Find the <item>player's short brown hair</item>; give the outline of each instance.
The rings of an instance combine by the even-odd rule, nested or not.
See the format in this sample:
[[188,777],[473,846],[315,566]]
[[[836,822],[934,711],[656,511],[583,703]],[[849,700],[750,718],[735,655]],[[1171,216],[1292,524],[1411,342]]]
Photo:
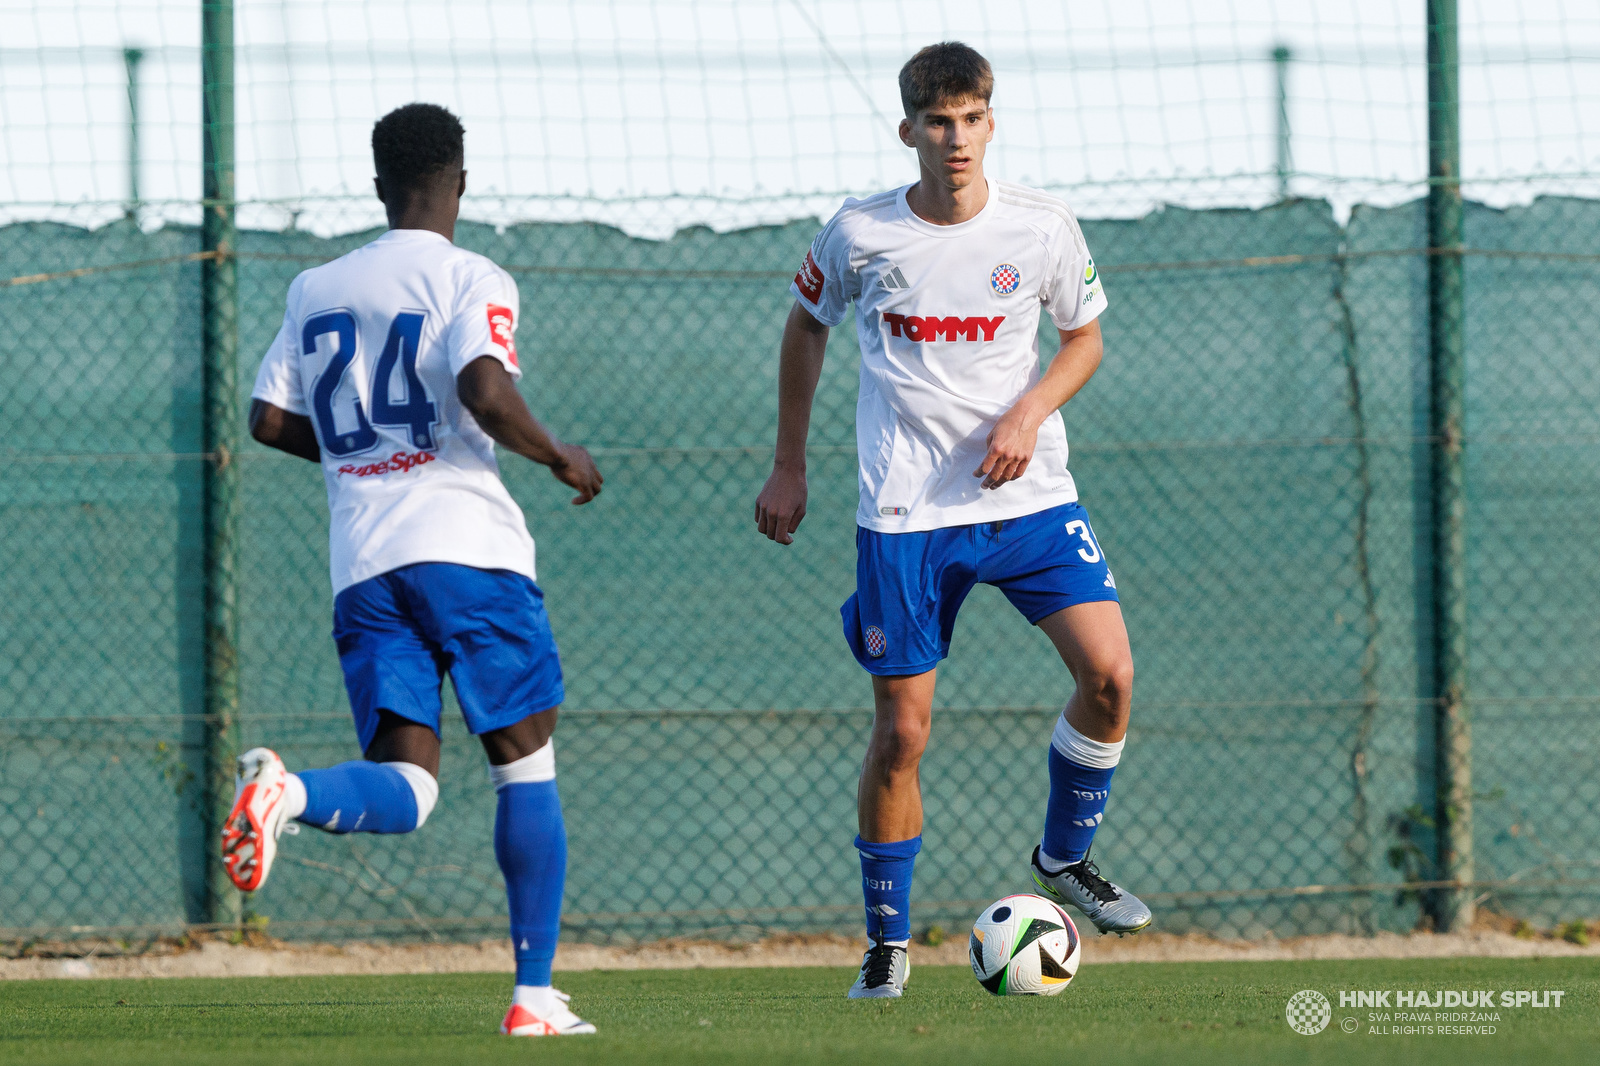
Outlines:
[[974,49],[962,42],[948,41],[927,46],[918,51],[902,68],[899,75],[899,87],[906,116],[913,119],[920,110],[935,106],[942,101],[954,101],[971,98],[989,101],[992,95],[994,82],[992,69],[988,61]]

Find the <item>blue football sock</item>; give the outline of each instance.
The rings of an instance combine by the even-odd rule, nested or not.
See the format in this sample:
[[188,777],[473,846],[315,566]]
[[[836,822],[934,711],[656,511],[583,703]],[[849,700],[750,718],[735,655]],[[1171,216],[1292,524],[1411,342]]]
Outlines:
[[295,774],[305,786],[306,808],[296,820],[335,833],[365,832],[378,833],[407,833],[416,828],[418,819],[416,793],[403,775],[390,766],[368,761],[350,761],[325,769],[299,771]]
[[905,941],[910,939],[909,904],[915,858],[921,847],[921,835],[909,840],[885,843],[868,842],[857,836],[855,845],[860,854],[868,936],[874,940]]
[[551,982],[551,967],[557,944],[567,858],[567,839],[555,780],[503,784],[499,789],[494,841],[496,856],[506,882],[517,985],[548,986]]
[[1086,767],[1064,756],[1052,745],[1049,751],[1049,769],[1051,784],[1041,851],[1058,862],[1070,864],[1085,858],[1103,816],[1115,767],[1097,768]]

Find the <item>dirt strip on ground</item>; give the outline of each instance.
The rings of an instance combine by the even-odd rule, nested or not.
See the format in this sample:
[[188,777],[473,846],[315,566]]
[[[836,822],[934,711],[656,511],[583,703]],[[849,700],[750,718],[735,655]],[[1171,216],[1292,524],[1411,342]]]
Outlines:
[[[498,939],[472,944],[379,944],[307,945],[273,941],[237,945],[216,939],[162,954],[0,959],[0,979],[79,978],[214,977],[511,972],[514,968],[509,943]],[[1335,935],[1248,941],[1150,932],[1136,937],[1087,936],[1084,945],[1084,964],[1313,959],[1489,957],[1600,957],[1600,941],[1584,946],[1542,935],[1520,937],[1504,931],[1481,929],[1449,935],[1382,933],[1372,937]],[[863,943],[843,936],[777,936],[745,945],[680,939],[633,947],[562,944],[554,962],[557,971],[799,966],[857,967]],[[966,964],[966,940],[952,937],[935,948],[916,942],[911,950],[914,965]]]

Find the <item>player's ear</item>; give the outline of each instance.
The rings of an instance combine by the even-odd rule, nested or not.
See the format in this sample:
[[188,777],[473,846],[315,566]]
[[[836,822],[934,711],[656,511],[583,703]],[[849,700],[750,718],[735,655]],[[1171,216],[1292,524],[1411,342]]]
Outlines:
[[459,199],[464,196],[467,186],[467,173],[464,168],[460,173],[456,194]]
[[381,179],[375,176],[373,180],[376,195],[380,202],[387,203]]
[[987,108],[987,132],[986,143],[992,141],[995,133],[995,121],[993,107]]
[[908,117],[901,120],[898,127],[898,133],[902,143],[909,147],[916,147],[915,142],[912,136],[912,126],[911,119]]

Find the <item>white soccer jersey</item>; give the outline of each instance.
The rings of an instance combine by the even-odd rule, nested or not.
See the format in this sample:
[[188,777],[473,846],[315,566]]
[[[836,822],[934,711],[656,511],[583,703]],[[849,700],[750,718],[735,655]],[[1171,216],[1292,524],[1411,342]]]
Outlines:
[[458,399],[455,376],[470,362],[485,355],[498,359],[514,377],[520,377],[513,335],[518,316],[518,292],[512,277],[483,256],[456,247],[442,235],[425,230],[392,230],[358,250],[300,274],[290,286],[283,324],[258,373],[252,396],[312,420],[320,446],[330,509],[330,569],[334,592],[401,566],[421,562],[450,562],[486,569],[504,569],[534,577],[534,547],[522,513],[500,481],[493,443]]
[[1064,201],[1026,187],[990,180],[988,202],[974,218],[955,225],[935,225],[916,216],[906,204],[907,187],[846,203],[816,238],[790,289],[813,316],[829,327],[839,325],[854,300],[862,362],[857,422],[860,503],[858,525],[883,532],[908,532],[1018,518],[1078,499],[1067,465],[1068,445],[1060,412],[1053,412],[1040,428],[1034,457],[1022,478],[988,491],[972,473],[982,464],[992,426],[1040,379],[1038,329],[1041,306],[1062,330],[1083,327],[1105,310],[1107,300],[1077,221]]

